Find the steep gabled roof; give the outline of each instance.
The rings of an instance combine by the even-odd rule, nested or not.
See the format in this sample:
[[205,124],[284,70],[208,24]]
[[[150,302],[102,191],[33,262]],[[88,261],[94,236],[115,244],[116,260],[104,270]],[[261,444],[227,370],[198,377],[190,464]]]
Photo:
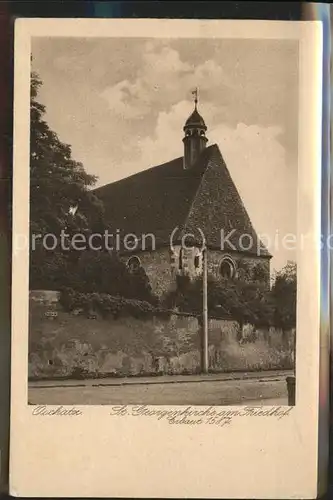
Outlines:
[[[118,232],[120,236],[131,233],[140,238],[142,234],[154,234],[156,246],[169,246],[171,233],[177,228],[178,242],[183,232],[192,232],[199,245],[201,240],[198,230],[199,227],[204,233],[208,247],[221,249],[221,229],[225,235],[234,230],[229,240],[238,252],[243,250],[239,244],[241,234],[249,234],[253,241],[253,246],[243,253],[256,254],[259,240],[217,145],[212,145],[205,149],[192,169],[184,170],[182,157],[141,172],[121,180],[96,189],[94,194],[103,201],[105,209],[105,217],[110,233]],[[260,255],[270,257],[268,251],[262,247]],[[225,246],[225,252],[233,249]],[[248,245],[248,240],[244,239],[244,245]]]
[[190,170],[184,170],[182,156],[164,164],[154,167],[113,183],[97,188],[94,192],[104,203],[106,221],[115,232],[117,228],[123,233],[135,233],[138,237],[142,234],[153,233],[157,241],[161,244],[169,242],[170,235],[174,228],[185,222],[208,162],[209,153],[208,148],[198,163]]
[[260,240],[252,224],[248,214],[219,149],[217,145],[212,145],[210,149],[208,163],[190,210],[184,226],[184,232],[198,235],[198,228],[202,229],[209,247],[231,252],[235,251],[255,255],[271,257],[269,253]]

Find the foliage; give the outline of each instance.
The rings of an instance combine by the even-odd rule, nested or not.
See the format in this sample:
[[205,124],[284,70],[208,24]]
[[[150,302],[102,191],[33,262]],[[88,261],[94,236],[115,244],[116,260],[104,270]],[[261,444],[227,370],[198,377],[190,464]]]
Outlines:
[[[267,325],[271,323],[272,315],[272,307],[269,301],[268,301],[262,288],[256,284],[224,279],[217,280],[213,277],[209,275],[207,289],[208,295],[207,299],[209,314],[211,316],[225,318],[229,317],[236,320],[241,324],[248,322],[258,325]],[[203,299],[202,288],[202,279],[198,279],[188,283],[185,289],[181,288],[169,295],[168,300],[169,306],[178,307],[181,311],[193,312],[199,315],[202,313],[202,303]]]
[[240,259],[237,264],[237,280],[242,281],[260,284],[262,286],[267,286],[267,276],[268,270],[263,263],[259,262],[253,266],[250,265],[249,262],[243,259]]
[[77,261],[71,264],[71,268],[65,281],[68,286],[85,293],[95,291],[112,295],[119,295],[128,298],[135,298],[148,301],[154,303],[158,302],[152,292],[149,280],[143,268],[130,272],[124,262],[120,260],[116,254],[100,251],[89,250],[81,253]]
[[262,264],[258,263],[252,269],[251,276],[252,274],[252,280],[256,282],[257,283],[265,283],[266,278],[267,276],[267,272],[265,268]]
[[[248,283],[247,278],[234,280],[218,279],[208,276],[208,310],[211,317],[231,318],[239,322],[240,326],[249,323],[259,328],[274,325],[285,330],[295,327],[296,323],[296,267],[295,263],[290,263],[277,274],[272,290],[263,285],[263,268],[256,267],[253,272],[252,281]],[[191,282],[182,280],[177,290],[169,294],[166,300],[169,307],[177,307],[180,311],[191,312],[201,316],[203,299],[202,290],[202,277]]]
[[287,330],[296,326],[297,281],[297,270],[295,262],[289,262],[280,272],[276,273],[275,280],[272,289],[272,296],[276,305],[275,309],[274,318],[275,325],[285,330]]
[[128,298],[134,298],[147,301],[153,304],[157,304],[158,299],[152,292],[149,280],[143,268],[139,268],[136,272],[129,272],[124,262],[119,259],[117,255],[103,251],[87,250],[69,258],[60,253],[49,252],[45,254],[41,269],[37,267],[32,270],[36,275],[34,283],[36,289],[46,289],[61,290],[65,288],[72,288],[78,292],[87,293],[98,292],[113,295],[118,295]]
[[211,307],[216,310],[222,307],[232,318],[236,320],[242,325],[245,323],[250,323],[258,327],[272,325],[273,313],[272,304],[266,291],[257,283],[249,283],[242,281],[229,281],[225,280],[222,282],[214,282],[209,294],[211,297]]
[[105,317],[111,316],[116,318],[122,315],[125,316],[132,316],[138,318],[148,317],[157,312],[157,308],[153,305],[146,301],[142,301],[133,299],[129,299],[119,296],[114,296],[104,293],[86,293],[78,292],[70,288],[64,288],[61,293],[60,297],[60,301],[62,305],[67,312],[70,312],[76,309],[82,309],[86,314],[90,314],[91,312],[98,313]]
[[[103,205],[89,189],[96,183],[96,178],[86,173],[82,164],[73,159],[70,146],[61,142],[57,134],[51,130],[45,119],[46,107],[37,101],[37,95],[42,83],[37,74],[33,73],[31,77],[31,140],[30,163],[30,224],[31,238],[34,243],[30,256],[30,289],[52,289],[59,290],[64,287],[71,287],[83,292],[91,292],[95,291],[155,302],[155,298],[151,292],[149,281],[142,268],[131,274],[117,256],[104,251],[75,250],[70,242],[75,234],[84,237],[80,241],[88,242],[89,235],[104,232]],[[53,250],[48,250],[42,242],[46,234],[53,235],[47,243],[52,248],[53,241],[57,244]],[[33,235],[41,235],[38,239]],[[61,234],[64,236],[62,245]]]
[[[68,270],[67,259],[72,253],[61,248],[60,241],[61,232],[64,231],[69,237],[77,233],[87,234],[92,231],[102,227],[103,209],[101,203],[89,189],[96,182],[96,178],[86,173],[82,164],[73,159],[70,146],[61,142],[58,136],[49,126],[44,117],[46,112],[46,107],[37,101],[37,95],[42,83],[37,74],[31,73],[30,132],[30,233],[33,244],[30,254],[30,286],[35,289],[45,281],[59,283]],[[49,244],[56,241],[56,247],[51,251],[42,244],[44,235],[54,235]],[[77,209],[74,217],[72,211],[75,206]]]
[[46,251],[38,245],[35,250],[30,253],[30,289],[60,290],[62,286],[64,286],[70,277],[71,269],[70,263],[67,257],[62,252],[52,251]]
[[[42,83],[37,74],[32,73],[31,77],[30,136],[30,194],[32,202],[30,214],[31,232],[44,234],[52,233],[57,235],[63,229],[81,231],[90,227],[92,220],[97,221],[101,216],[102,208],[98,199],[87,189],[94,185],[97,179],[93,176],[86,173],[82,164],[73,159],[71,148],[68,144],[61,142],[57,134],[52,130],[44,118],[47,109],[37,101],[37,95]],[[70,212],[71,207],[79,207],[77,216],[73,218]]]

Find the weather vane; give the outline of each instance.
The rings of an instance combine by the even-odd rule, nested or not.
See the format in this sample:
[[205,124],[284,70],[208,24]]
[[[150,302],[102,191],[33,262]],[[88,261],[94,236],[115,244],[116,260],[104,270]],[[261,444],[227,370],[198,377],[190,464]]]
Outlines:
[[195,106],[197,106],[198,100],[198,88],[196,87],[192,92],[192,94],[194,97]]

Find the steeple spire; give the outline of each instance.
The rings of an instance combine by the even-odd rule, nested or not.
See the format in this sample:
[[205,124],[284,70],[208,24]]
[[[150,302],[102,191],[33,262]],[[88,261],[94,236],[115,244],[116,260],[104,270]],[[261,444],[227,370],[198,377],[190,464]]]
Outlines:
[[197,87],[192,91],[192,95],[194,96],[195,109],[197,109],[198,99],[198,87]]
[[206,146],[208,140],[205,135],[207,128],[203,119],[197,110],[198,98],[198,88],[196,88],[191,92],[194,99],[194,110],[187,120],[183,129],[185,133],[185,137],[183,138],[184,148],[184,168],[187,169],[191,167],[196,162],[202,151]]

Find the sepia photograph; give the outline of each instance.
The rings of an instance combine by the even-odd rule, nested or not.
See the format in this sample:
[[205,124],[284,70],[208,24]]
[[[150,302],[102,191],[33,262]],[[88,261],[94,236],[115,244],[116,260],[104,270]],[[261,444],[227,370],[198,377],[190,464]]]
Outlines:
[[175,19],[19,19],[15,21],[14,94],[10,473],[10,495],[28,498],[316,498],[318,489],[319,404],[324,394],[320,386],[321,327],[325,324],[320,309],[323,237],[322,190],[322,24],[303,22]]
[[31,38],[30,161],[29,384],[28,400],[31,405],[59,404],[288,405],[295,405],[296,296],[297,279],[296,238],[298,141],[298,40],[189,38],[74,38],[53,36]]

